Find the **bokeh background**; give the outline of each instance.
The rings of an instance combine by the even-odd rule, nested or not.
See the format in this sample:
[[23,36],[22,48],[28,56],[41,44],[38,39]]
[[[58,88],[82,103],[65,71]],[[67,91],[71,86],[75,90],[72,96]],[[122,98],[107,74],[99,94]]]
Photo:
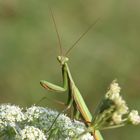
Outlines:
[[[73,43],[88,27],[92,23],[98,18],[101,17],[98,22],[77,45],[69,55],[70,60],[69,63],[74,79],[92,113],[93,112],[97,103],[105,93],[109,85],[113,79],[117,78],[122,88],[122,92],[130,107],[140,111],[140,1],[136,0],[88,0],[58,0],[50,0],[50,4],[53,10],[60,35],[64,51],[66,51]],[[67,98],[66,94],[51,93],[45,90],[40,86],[39,81],[44,79],[61,85],[62,81],[60,66],[55,57],[59,55],[58,42],[51,17],[50,16],[48,8],[47,0],[0,0],[0,103],[10,103],[20,105],[21,107],[30,106],[38,102],[42,97],[47,96],[47,98],[57,99],[63,101]],[[140,136],[140,127],[127,126],[125,127],[109,131],[104,131],[103,133],[106,140],[138,140]],[[61,110],[65,107],[55,103],[50,99],[48,99],[41,102],[40,105],[47,106]]]

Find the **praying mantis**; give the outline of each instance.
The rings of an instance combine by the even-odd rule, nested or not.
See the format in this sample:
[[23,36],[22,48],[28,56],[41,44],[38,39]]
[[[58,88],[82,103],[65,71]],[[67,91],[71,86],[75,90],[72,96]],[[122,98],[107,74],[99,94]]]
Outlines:
[[[67,91],[68,93],[68,97],[66,105],[67,106],[65,110],[63,111],[66,111],[72,107],[73,107],[73,112],[74,118],[80,120],[78,119],[83,119],[83,120],[87,126],[90,126],[90,121],[91,123],[93,118],[81,94],[73,79],[67,62],[68,62],[69,58],[67,56],[69,53],[76,45],[83,36],[90,30],[92,26],[96,24],[97,21],[92,24],[77,40],[68,50],[64,55],[59,34],[55,20],[52,10],[49,7],[51,15],[54,25],[56,33],[58,38],[60,53],[61,55],[58,56],[57,59],[61,66],[62,72],[63,85],[62,87],[51,83],[47,81],[43,80],[40,81],[40,83],[45,89],[56,92],[63,92]],[[92,132],[92,134],[95,140],[103,140],[103,138],[99,131],[97,130],[96,130]]]

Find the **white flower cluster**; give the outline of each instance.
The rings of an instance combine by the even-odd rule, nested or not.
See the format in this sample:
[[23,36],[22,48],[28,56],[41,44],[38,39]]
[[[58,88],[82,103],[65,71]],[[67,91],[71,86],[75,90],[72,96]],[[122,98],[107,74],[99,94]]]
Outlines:
[[[35,106],[31,106],[33,107],[27,109],[26,113],[25,113],[27,117],[28,123],[33,124],[37,127],[44,131],[46,133],[46,137],[49,138],[50,136],[56,139],[65,139],[69,140],[73,138],[75,136],[80,134],[85,131],[85,125],[83,123],[73,120],[72,120],[65,115],[64,114],[60,114],[60,115],[55,122],[57,115],[58,117],[58,112],[56,111],[54,111],[48,108],[39,107]],[[87,140],[85,139],[92,140],[93,140],[93,137],[89,133],[85,135],[80,139],[83,140]],[[55,120],[53,127],[52,125]]]
[[132,123],[132,124],[136,125],[140,124],[140,117],[137,110],[132,110],[129,114],[128,118]]
[[32,123],[38,127],[38,126],[42,129],[47,131],[50,127],[51,127],[52,123],[56,117],[57,117],[58,113],[57,111],[54,111],[48,108],[33,106],[29,108],[28,107],[25,113],[27,120],[31,125]]
[[105,96],[105,97],[101,102],[100,106],[98,106],[97,113],[94,115],[96,116],[93,123],[95,125],[95,129],[107,129],[119,127],[124,126],[126,124],[130,123],[136,125],[140,124],[140,116],[138,115],[138,111],[135,110],[129,111],[129,109],[125,101],[120,94],[120,91],[121,89],[116,81],[114,80],[111,84],[109,89]]
[[119,87],[118,83],[115,82],[117,81],[113,81],[110,86],[110,89],[106,95],[106,98],[111,100],[111,102],[112,100],[114,104],[116,109],[113,114],[112,119],[115,124],[119,124],[123,121],[122,120],[123,115],[128,113],[129,109],[126,104],[125,99],[124,101],[121,95],[120,97],[120,92],[121,88]]
[[0,129],[2,130],[7,128],[5,127],[15,127],[18,122],[21,122],[25,120],[25,117],[23,113],[22,112],[22,108],[21,110],[18,106],[7,104],[2,104],[4,105],[0,105]]
[[39,129],[34,127],[35,126],[25,126],[25,128],[24,129],[20,131],[21,132],[14,137],[18,140],[47,140],[44,133]]
[[[3,104],[5,105],[0,105],[0,136],[4,136],[1,138],[4,140],[8,139],[19,140],[45,140],[49,139],[58,140],[63,140],[61,139],[69,140],[85,131],[86,126],[82,123],[74,120],[72,120],[65,115],[64,114],[60,114],[58,118],[59,113],[48,108],[39,107],[35,106],[28,108],[24,112],[17,106],[13,105],[9,105]],[[93,140],[93,136],[89,133],[88,133],[84,135],[83,135],[81,139],[82,140]],[[9,124],[11,129],[8,128]]]

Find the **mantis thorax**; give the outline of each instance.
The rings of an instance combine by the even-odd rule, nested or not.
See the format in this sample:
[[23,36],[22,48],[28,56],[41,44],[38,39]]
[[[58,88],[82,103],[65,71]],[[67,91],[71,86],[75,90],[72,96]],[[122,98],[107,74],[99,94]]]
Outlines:
[[58,56],[57,59],[60,63],[62,65],[63,65],[69,60],[68,57],[62,56]]

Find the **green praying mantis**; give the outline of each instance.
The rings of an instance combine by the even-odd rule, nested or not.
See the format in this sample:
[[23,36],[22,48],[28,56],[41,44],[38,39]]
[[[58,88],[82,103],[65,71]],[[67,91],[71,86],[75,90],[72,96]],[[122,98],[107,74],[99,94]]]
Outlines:
[[[40,83],[45,89],[56,92],[63,92],[67,91],[68,93],[68,97],[66,105],[66,109],[63,111],[66,111],[72,107],[73,107],[73,113],[74,119],[79,119],[77,120],[83,119],[83,120],[87,126],[87,127],[91,126],[90,122],[92,122],[93,118],[82,96],[77,86],[76,86],[71,74],[68,64],[68,60],[69,60],[67,56],[71,50],[75,47],[79,40],[90,30],[92,26],[96,24],[97,21],[92,24],[78,39],[68,50],[65,54],[63,54],[63,50],[61,44],[61,42],[59,34],[55,20],[52,10],[50,9],[51,16],[54,24],[56,33],[58,38],[60,53],[61,55],[58,56],[57,59],[61,66],[62,72],[63,85],[62,87],[51,83],[47,81],[43,80],[40,81]],[[91,132],[95,140],[103,140],[102,136],[98,130],[93,130],[95,131]]]

